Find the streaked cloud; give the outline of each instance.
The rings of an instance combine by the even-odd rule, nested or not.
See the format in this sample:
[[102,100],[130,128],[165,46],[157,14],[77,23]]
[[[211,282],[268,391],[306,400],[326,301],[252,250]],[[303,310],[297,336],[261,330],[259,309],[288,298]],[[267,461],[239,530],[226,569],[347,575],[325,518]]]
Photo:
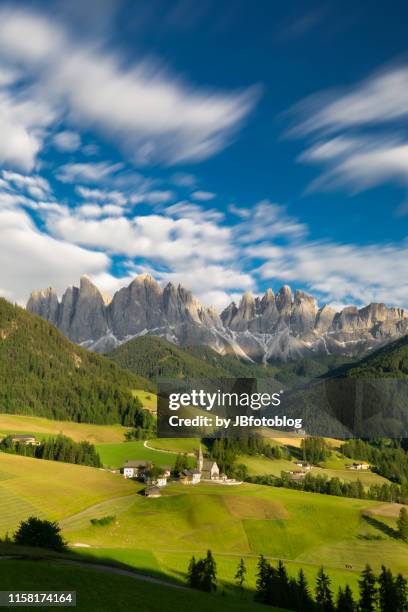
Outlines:
[[[102,40],[80,40],[57,20],[32,11],[4,8],[0,14],[0,51],[4,59],[21,67],[27,80],[31,81],[43,103],[57,109],[72,125],[87,126],[118,145],[131,161],[141,164],[157,161],[172,164],[184,161],[197,161],[207,158],[226,146],[234,133],[252,110],[259,97],[259,87],[251,87],[237,91],[220,91],[210,87],[197,86],[182,79],[156,61],[141,58],[131,63],[125,56],[114,51]],[[26,143],[26,157],[20,160],[22,167],[30,168],[40,147],[40,142],[34,138],[30,123],[25,126],[19,110],[13,122],[14,130],[20,133],[20,139],[31,138],[31,147]],[[6,127],[14,117],[0,119],[0,126]],[[10,109],[7,100],[0,100],[0,109]],[[22,125],[16,120],[21,117]]]

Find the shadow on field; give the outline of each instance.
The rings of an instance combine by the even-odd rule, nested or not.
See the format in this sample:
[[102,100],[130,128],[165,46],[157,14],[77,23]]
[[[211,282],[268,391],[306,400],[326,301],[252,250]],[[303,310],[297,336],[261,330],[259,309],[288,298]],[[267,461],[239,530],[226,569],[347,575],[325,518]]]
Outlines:
[[383,533],[391,538],[398,539],[398,533],[395,529],[383,522],[377,519],[369,514],[363,514],[363,519],[370,525]]
[[[18,561],[30,561],[34,562],[45,561],[60,563],[65,565],[78,566],[78,568],[94,570],[103,572],[120,574],[169,587],[184,590],[190,590],[186,583],[186,572],[176,571],[176,576],[170,576],[162,572],[146,567],[135,567],[108,557],[96,557],[84,550],[80,552],[70,550],[63,553],[45,549],[20,546],[6,542],[0,542],[0,571],[2,559],[12,559]],[[221,596],[233,597],[249,603],[254,603],[255,590],[246,588],[240,591],[236,585],[218,579],[216,593]]]

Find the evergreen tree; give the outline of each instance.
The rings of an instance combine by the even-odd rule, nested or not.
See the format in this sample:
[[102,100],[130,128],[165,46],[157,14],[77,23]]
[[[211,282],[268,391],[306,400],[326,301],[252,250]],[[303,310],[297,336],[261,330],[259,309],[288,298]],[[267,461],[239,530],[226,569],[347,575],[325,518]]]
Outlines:
[[359,603],[359,608],[361,612],[373,612],[375,609],[377,597],[376,578],[369,564],[367,564],[361,575],[361,579],[359,581],[360,598]]
[[379,604],[381,612],[387,612],[391,610],[394,611],[397,605],[397,595],[393,577],[392,572],[383,565],[382,565],[380,574],[378,579],[379,585]]
[[197,563],[195,558],[194,554],[190,561],[188,568],[187,575],[187,581],[188,585],[192,588],[199,588],[199,580]]
[[256,591],[255,597],[256,601],[263,603],[268,603],[269,595],[269,589],[270,569],[271,571],[270,565],[263,555],[260,555],[257,566],[257,570]]
[[406,508],[404,507],[403,506],[400,510],[399,517],[397,521],[398,531],[399,537],[403,540],[407,542],[408,542],[408,512]]
[[316,601],[324,612],[333,612],[334,608],[332,594],[330,587],[331,582],[329,576],[325,573],[322,567],[317,574],[315,594],[316,594]]
[[352,592],[348,584],[343,590],[340,586],[338,591],[336,611],[339,612],[354,612],[355,608],[355,603],[353,599]]
[[395,612],[406,612],[408,609],[408,596],[407,581],[403,576],[399,573],[395,580],[396,604]]
[[206,557],[203,563],[203,568],[201,580],[202,586],[202,590],[207,591],[216,590],[216,563],[213,557],[211,550],[208,550]]
[[290,603],[289,582],[287,571],[282,561],[279,560],[277,568],[273,576],[273,583],[272,588],[273,600],[274,601],[270,602],[279,607],[288,608]]
[[245,564],[243,558],[241,558],[237,568],[237,571],[235,575],[235,578],[237,586],[242,590],[243,588],[243,584],[246,579],[246,572],[247,572]]
[[300,610],[307,612],[314,608],[314,604],[308,585],[307,581],[304,574],[303,569],[299,569],[298,578],[296,584],[295,609]]

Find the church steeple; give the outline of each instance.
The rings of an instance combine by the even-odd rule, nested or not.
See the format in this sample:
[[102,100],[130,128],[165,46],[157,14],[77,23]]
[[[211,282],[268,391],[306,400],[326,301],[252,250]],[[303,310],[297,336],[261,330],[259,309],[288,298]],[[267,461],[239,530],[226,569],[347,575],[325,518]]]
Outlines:
[[200,473],[202,472],[203,466],[203,456],[201,444],[200,442],[198,453],[197,456],[197,468]]

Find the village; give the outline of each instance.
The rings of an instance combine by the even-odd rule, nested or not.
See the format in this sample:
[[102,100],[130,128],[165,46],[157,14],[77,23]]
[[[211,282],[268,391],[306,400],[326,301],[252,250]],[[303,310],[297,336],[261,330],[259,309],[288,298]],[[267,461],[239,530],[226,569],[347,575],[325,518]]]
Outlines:
[[121,471],[125,479],[133,479],[141,481],[145,483],[144,496],[151,498],[156,498],[161,496],[161,489],[167,486],[169,480],[172,479],[184,485],[196,485],[203,481],[227,485],[238,485],[242,482],[228,478],[226,474],[220,472],[218,465],[214,460],[204,458],[201,445],[196,454],[196,462],[197,464],[195,469],[184,469],[177,475],[172,474],[172,469],[168,466],[156,467],[151,461],[129,460],[125,462]]

